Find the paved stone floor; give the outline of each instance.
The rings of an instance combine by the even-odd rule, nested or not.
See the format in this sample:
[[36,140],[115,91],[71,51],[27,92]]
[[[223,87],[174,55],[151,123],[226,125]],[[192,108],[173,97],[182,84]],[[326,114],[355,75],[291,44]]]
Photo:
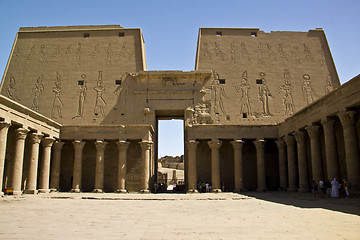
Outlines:
[[7,196],[0,198],[0,239],[132,239],[169,239],[173,240],[188,239],[202,239],[206,240],[217,239],[313,239],[360,239],[360,198],[338,199],[314,197],[310,194],[273,192],[265,193],[250,193],[250,195],[242,195],[230,193],[212,194],[129,194],[58,193],[42,194],[33,196],[25,195],[18,197]]

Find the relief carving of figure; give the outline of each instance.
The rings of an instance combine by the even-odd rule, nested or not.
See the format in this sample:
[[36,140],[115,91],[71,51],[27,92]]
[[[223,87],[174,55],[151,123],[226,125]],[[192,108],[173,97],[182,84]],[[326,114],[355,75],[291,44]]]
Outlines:
[[97,85],[94,89],[96,92],[96,98],[95,102],[94,115],[98,118],[100,113],[102,115],[100,116],[105,116],[104,107],[105,109],[106,103],[102,95],[105,90],[105,89],[102,85],[102,71],[99,71],[99,73],[97,81]]
[[78,63],[79,64],[80,64],[81,56],[81,43],[79,42],[77,46],[76,53],[76,59]]
[[78,91],[79,95],[78,104],[78,108],[76,116],[72,118],[74,119],[83,117],[84,103],[86,99],[86,94],[87,90],[85,78],[87,77],[85,76],[87,75],[83,74],[81,76],[80,84],[78,84]]
[[111,53],[112,51],[111,44],[110,42],[107,48],[107,64],[111,64]]
[[54,96],[52,110],[51,114],[51,118],[55,119],[57,118],[55,114],[57,114],[58,117],[62,118],[62,107],[64,106],[61,100],[61,96],[63,92],[63,89],[61,83],[61,77],[57,72],[57,76],[55,82],[55,87],[53,87]]
[[279,54],[281,58],[283,58],[287,59],[287,55],[286,50],[283,45],[283,44],[280,43],[279,46]]
[[295,62],[295,64],[301,64],[300,56],[299,52],[299,48],[298,46],[294,46],[294,50],[292,52],[294,56]]
[[266,44],[267,46],[268,51],[268,55],[269,59],[276,60],[276,55],[274,51],[273,52],[272,48],[270,44]]
[[325,93],[327,94],[333,91],[334,89],[334,87],[332,83],[331,77],[329,74],[326,79]]
[[285,83],[278,88],[278,91],[279,93],[283,92],[283,103],[285,111],[284,115],[293,115],[295,111],[292,94],[293,87],[291,84],[291,80],[290,82],[291,77],[290,73],[288,69],[285,69],[284,71],[284,75]]
[[208,49],[208,43],[204,42],[203,45],[203,54],[205,57],[209,57],[211,61],[212,58],[211,57],[210,51]]
[[34,46],[33,44],[29,51],[27,58],[30,59],[31,59],[34,53],[35,48],[35,44]]
[[262,48],[262,44],[260,43],[259,43],[257,49],[258,47],[258,63],[260,64],[264,64],[264,53]]
[[231,45],[231,62],[235,63],[236,61],[236,52],[235,47],[236,49],[235,44],[235,42],[232,42]]
[[308,74],[304,74],[303,77],[303,83],[302,88],[304,100],[306,100],[307,105],[308,105],[314,101],[317,96],[313,88],[311,83],[310,76]]
[[220,110],[223,114],[227,115],[223,104],[223,99],[227,96],[225,92],[224,86],[219,82],[219,77],[218,73],[214,72],[214,76],[215,78],[210,87],[211,93],[212,104],[214,113],[217,115],[221,114],[220,113]]
[[40,61],[42,64],[45,60],[44,58],[45,56],[45,45],[41,45],[40,50]]
[[215,42],[215,46],[214,49],[215,55],[222,58],[223,60],[223,52],[221,51],[219,43]]
[[10,80],[8,86],[6,90],[6,93],[7,97],[13,100],[20,100],[20,99],[17,95],[17,91],[15,87],[15,82],[16,82],[14,77],[10,77]]
[[204,103],[200,103],[195,106],[194,117],[194,123],[197,124],[208,124],[212,123],[211,115],[210,114],[210,110],[208,106]]
[[266,74],[262,72],[261,71],[260,75],[261,79],[257,79],[262,81],[261,82],[258,87],[259,93],[259,99],[262,103],[263,107],[263,111],[262,115],[265,116],[272,116],[269,109],[269,99],[271,96],[270,90],[269,89],[266,84],[265,75]]
[[39,111],[39,107],[40,99],[41,95],[44,90],[44,85],[42,84],[43,76],[44,75],[41,75],[37,78],[35,86],[33,90],[33,95],[34,95],[32,104],[31,109],[38,112]]
[[241,84],[237,86],[235,84],[235,88],[238,93],[240,93],[241,97],[240,98],[240,115],[244,114],[245,113],[249,115],[252,115],[249,98],[249,94],[250,86],[247,82],[247,71],[245,71],[242,75],[242,77]]
[[304,51],[306,58],[312,60],[312,57],[311,52],[308,46],[304,43],[303,45],[304,47]]
[[96,44],[94,47],[94,48],[91,54],[91,57],[96,58],[98,56],[99,52],[99,44]]

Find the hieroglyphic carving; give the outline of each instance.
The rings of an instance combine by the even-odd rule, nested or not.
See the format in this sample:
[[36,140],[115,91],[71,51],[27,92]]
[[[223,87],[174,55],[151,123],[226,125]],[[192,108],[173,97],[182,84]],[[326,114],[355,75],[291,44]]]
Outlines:
[[232,63],[236,63],[236,49],[235,51],[236,47],[235,46],[235,42],[232,42],[231,45],[231,61]]
[[323,44],[322,43],[320,52],[321,60],[321,67],[324,67],[326,64],[325,52],[325,48]]
[[285,83],[278,88],[278,92],[280,93],[283,92],[283,96],[284,114],[285,116],[290,115],[290,116],[294,114],[295,110],[294,104],[293,102],[292,91],[293,87],[291,84],[291,77],[290,73],[288,69],[285,69],[284,72],[284,77]]
[[247,50],[246,45],[243,41],[240,45],[240,49],[242,58],[243,58],[247,61],[250,62],[250,59],[249,54]]
[[65,53],[68,58],[71,53],[71,46],[69,43],[66,48],[66,49]]
[[312,60],[313,60],[312,57],[311,51],[310,50],[308,46],[304,43],[303,45],[304,47],[304,53],[307,59]]
[[99,43],[95,45],[91,54],[91,57],[96,58],[98,56],[99,52]]
[[21,54],[20,47],[16,47],[14,51],[14,59],[15,63],[19,63],[20,61],[20,56]]
[[247,71],[245,71],[242,75],[242,77],[240,85],[236,85],[234,86],[237,92],[240,93],[240,114],[238,115],[241,115],[245,113],[249,115],[252,115],[250,103],[249,96],[250,85],[247,82]]
[[15,88],[16,81],[14,77],[10,76],[10,80],[8,86],[6,90],[6,93],[7,97],[13,100],[20,100],[19,96],[18,98],[16,87]]
[[221,57],[223,60],[223,53],[221,49],[220,48],[220,44],[216,42],[215,41],[215,45],[214,50],[215,54],[217,57]]
[[307,105],[308,105],[314,101],[317,96],[314,89],[313,88],[311,82],[310,76],[308,74],[304,74],[303,77],[303,83],[302,88],[304,100],[306,100]]
[[128,91],[128,85],[126,81],[124,81],[129,73],[125,73],[121,78],[121,84],[115,89],[114,94],[117,95],[117,102],[115,107],[114,108],[115,110],[119,110],[121,114],[125,114],[126,112],[126,103]]
[[294,46],[292,53],[293,53],[295,61],[295,64],[301,64],[300,56],[299,52],[299,48],[298,46]]
[[46,46],[45,45],[41,45],[40,48],[40,61],[42,64],[45,60],[45,50]]
[[27,58],[30,60],[32,57],[34,53],[35,48],[35,44],[34,46],[33,44],[29,51]]
[[96,92],[96,97],[94,111],[94,115],[97,117],[99,117],[99,113],[101,116],[105,116],[105,112],[104,109],[106,105],[106,103],[102,95],[105,90],[105,89],[102,84],[103,84],[102,77],[102,71],[99,71],[99,74],[97,80],[97,85],[94,89]]
[[111,60],[112,56],[111,57],[112,50],[111,43],[109,43],[107,49],[106,48],[107,54],[107,64],[111,64]]
[[281,58],[285,58],[287,61],[287,55],[285,47],[284,48],[283,44],[280,43],[279,46],[279,54]]
[[276,61],[276,55],[274,51],[273,51],[271,46],[270,44],[266,44],[268,52],[268,56],[270,60],[272,60]]
[[258,88],[259,92],[258,91],[259,97],[259,99],[262,103],[263,107],[263,111],[262,116],[272,116],[269,109],[269,99],[271,96],[270,90],[269,89],[266,84],[265,75],[265,73],[261,72],[259,73],[260,77],[261,83],[258,84]]
[[120,52],[120,57],[126,57],[126,48],[127,50],[126,46],[127,46],[126,42],[124,42],[121,47]]
[[208,57],[209,57],[211,61],[212,58],[210,52],[208,48],[208,43],[204,42],[203,45],[202,49],[203,55],[203,56]]
[[38,112],[39,111],[39,107],[40,99],[41,95],[44,90],[44,85],[42,84],[43,76],[44,75],[41,75],[37,78],[34,89],[33,90],[33,100],[32,104],[31,109]]
[[80,64],[81,58],[81,43],[79,42],[76,49],[76,60],[78,63],[79,64]]
[[332,83],[331,76],[332,75],[328,75],[326,79],[325,94],[327,94],[333,91],[334,89],[334,87]]
[[57,59],[60,53],[60,47],[61,46],[57,45],[55,50],[55,54],[54,55],[55,59]]
[[62,118],[62,107],[64,106],[61,100],[61,96],[63,92],[61,76],[57,73],[56,79],[55,82],[55,87],[53,87],[54,96],[52,110],[51,114],[51,118],[55,119],[58,117]]
[[211,105],[215,114],[218,115],[220,114],[220,110],[223,114],[227,115],[223,104],[223,98],[227,96],[225,92],[224,87],[219,81],[219,77],[218,73],[214,72],[214,80],[211,84],[210,88],[211,94]]
[[87,75],[83,74],[81,76],[81,84],[78,84],[78,92],[79,96],[78,101],[78,108],[76,116],[72,118],[74,119],[83,117],[84,104],[86,99],[86,94],[87,90],[86,83],[86,79],[85,81],[86,76]]
[[262,48],[262,44],[260,42],[257,47],[258,55],[258,64],[263,64],[265,63],[264,58],[264,53]]

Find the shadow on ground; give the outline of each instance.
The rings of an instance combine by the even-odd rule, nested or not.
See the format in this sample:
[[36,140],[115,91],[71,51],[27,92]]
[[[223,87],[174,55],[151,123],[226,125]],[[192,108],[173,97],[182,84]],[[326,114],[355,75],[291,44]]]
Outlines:
[[354,214],[360,216],[360,197],[356,196],[348,198],[343,197],[337,198],[331,198],[327,196],[322,196],[318,195],[314,197],[312,193],[285,192],[270,192],[247,192],[243,194],[243,195],[270,202],[282,204],[289,205],[302,208],[319,208],[351,214]]

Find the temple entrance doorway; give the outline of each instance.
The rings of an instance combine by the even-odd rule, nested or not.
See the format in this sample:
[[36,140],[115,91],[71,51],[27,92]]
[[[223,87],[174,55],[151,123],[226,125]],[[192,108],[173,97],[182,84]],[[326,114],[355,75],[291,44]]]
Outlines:
[[157,134],[155,160],[155,164],[157,168],[156,191],[158,193],[182,193],[186,191],[185,186],[184,157],[184,119],[182,114],[178,116],[157,116]]

